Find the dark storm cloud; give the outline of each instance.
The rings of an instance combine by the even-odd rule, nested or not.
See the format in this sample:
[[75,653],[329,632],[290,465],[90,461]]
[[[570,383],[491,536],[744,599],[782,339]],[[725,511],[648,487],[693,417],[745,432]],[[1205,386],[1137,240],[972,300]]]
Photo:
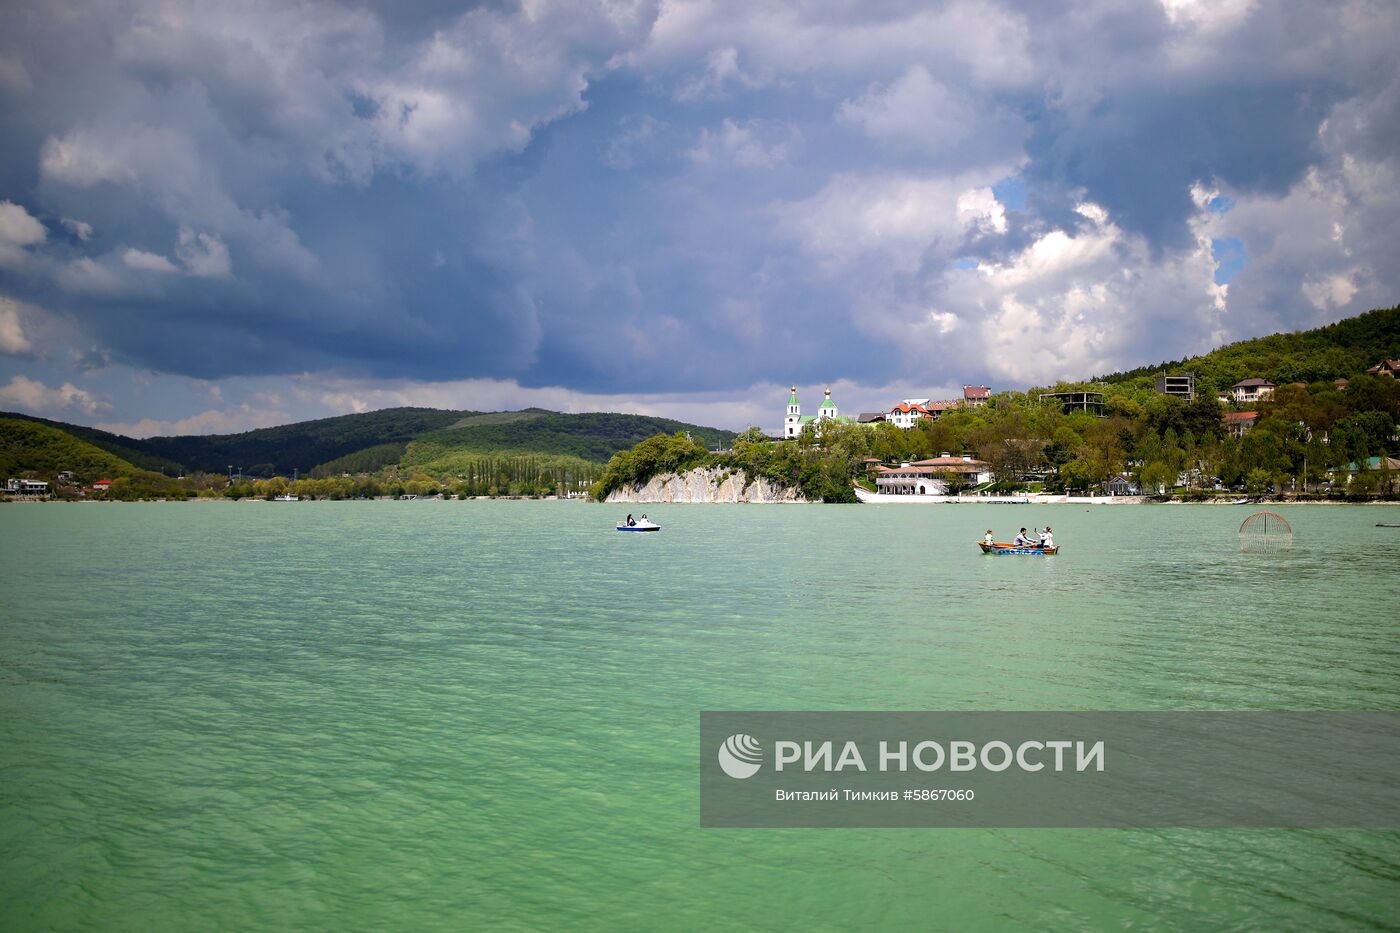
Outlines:
[[[0,237],[0,294],[72,323],[93,353],[132,367],[210,379],[319,371],[342,378],[499,379],[596,391],[709,391],[766,381],[1044,379],[1172,355],[1260,329],[1294,328],[1394,300],[1398,274],[1365,237],[1393,230],[1400,208],[1391,192],[1400,127],[1400,75],[1392,59],[1397,14],[1385,4],[1130,3],[940,4],[570,3],[173,4],[132,0],[102,4],[53,2],[0,12],[0,195],[46,228],[42,242]],[[1225,293],[1217,287],[1210,241],[1240,241],[1246,260]],[[1237,203],[1227,214],[1202,207],[1218,189]],[[1008,332],[1049,347],[1018,355]],[[1009,185],[1026,191],[1015,205],[995,197]]]

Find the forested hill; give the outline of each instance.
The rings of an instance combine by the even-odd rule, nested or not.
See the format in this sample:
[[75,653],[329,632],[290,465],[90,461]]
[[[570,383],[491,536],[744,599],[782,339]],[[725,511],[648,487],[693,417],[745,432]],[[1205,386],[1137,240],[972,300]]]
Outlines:
[[370,447],[392,443],[405,443],[417,436],[446,427],[475,412],[403,407],[312,420],[227,435],[153,437],[137,442],[145,449],[178,462],[191,471],[223,472],[231,465],[248,475],[265,476],[307,471],[318,465]]
[[1400,306],[1373,311],[1316,329],[1256,338],[1224,346],[1199,356],[1165,362],[1100,377],[1096,381],[1113,384],[1139,380],[1148,381],[1163,372],[1194,371],[1202,387],[1219,392],[1248,377],[1261,377],[1281,385],[1293,382],[1311,383],[1352,376],[1383,360],[1400,358]]
[[314,420],[226,435],[130,438],[93,428],[3,412],[0,416],[54,427],[138,467],[152,471],[224,473],[230,466],[249,476],[290,475],[294,470],[321,475],[368,472],[399,463],[426,471],[448,466],[452,458],[470,454],[571,456],[602,463],[614,453],[656,433],[688,432],[712,448],[732,442],[733,432],[647,416],[603,413],[567,414],[538,409],[488,413],[404,407]]
[[495,413],[464,418],[452,427],[419,437],[409,444],[403,460],[405,466],[430,468],[444,459],[463,453],[524,452],[573,456],[602,463],[614,454],[658,433],[689,432],[694,439],[710,448],[727,445],[736,437],[733,432],[658,417],[610,413],[565,414],[536,409],[517,412]]
[[0,418],[0,478],[31,474],[51,479],[61,471],[68,471],[76,474],[85,482],[131,476],[140,472],[132,463],[66,431],[37,421],[13,418]]

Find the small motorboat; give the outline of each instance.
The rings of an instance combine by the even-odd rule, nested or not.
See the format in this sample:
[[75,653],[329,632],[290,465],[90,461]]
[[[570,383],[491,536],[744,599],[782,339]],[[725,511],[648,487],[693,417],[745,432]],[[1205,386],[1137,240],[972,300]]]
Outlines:
[[995,542],[990,544],[979,540],[978,544],[984,554],[1038,556],[1053,556],[1058,552],[1059,546],[1044,547],[1034,546],[1018,546],[1011,543]]
[[616,525],[616,530],[624,532],[655,532],[661,529],[660,525],[648,520],[637,520],[632,524],[628,524],[624,522]]
[[1247,496],[1243,498],[1235,499],[1227,504],[1234,505],[1242,505],[1249,504],[1250,500]]

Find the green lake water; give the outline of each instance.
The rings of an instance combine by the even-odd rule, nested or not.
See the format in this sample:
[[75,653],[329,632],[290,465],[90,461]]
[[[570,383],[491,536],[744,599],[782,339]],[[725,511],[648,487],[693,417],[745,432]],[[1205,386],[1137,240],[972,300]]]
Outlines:
[[[697,718],[701,709],[1098,710],[1400,710],[1400,528],[1400,508],[1283,507],[1296,539],[1286,554],[1242,555],[1235,530],[1251,508],[1208,506],[643,506],[665,529],[655,536],[613,532],[626,507],[559,502],[257,502],[0,507],[0,929],[203,930],[736,929],[1350,929],[1400,926],[1400,832],[1261,830],[703,830],[698,827]],[[989,526],[1001,537],[1049,521],[1063,550],[1055,559],[982,557],[974,543]]]

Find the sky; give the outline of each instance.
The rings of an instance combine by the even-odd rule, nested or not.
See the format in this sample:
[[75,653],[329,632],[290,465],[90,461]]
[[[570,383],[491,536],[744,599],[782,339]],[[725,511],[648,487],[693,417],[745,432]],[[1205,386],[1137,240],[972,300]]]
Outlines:
[[1037,0],[994,2],[634,0],[200,2],[39,0],[0,7],[0,407],[132,434],[219,433],[388,406],[642,412],[725,427],[778,427],[791,383],[814,408],[827,384],[843,411],[884,409],[902,397],[953,397],[964,383],[1019,389],[1177,358],[1250,336],[1312,327],[1400,301],[1400,6],[1389,0]]

